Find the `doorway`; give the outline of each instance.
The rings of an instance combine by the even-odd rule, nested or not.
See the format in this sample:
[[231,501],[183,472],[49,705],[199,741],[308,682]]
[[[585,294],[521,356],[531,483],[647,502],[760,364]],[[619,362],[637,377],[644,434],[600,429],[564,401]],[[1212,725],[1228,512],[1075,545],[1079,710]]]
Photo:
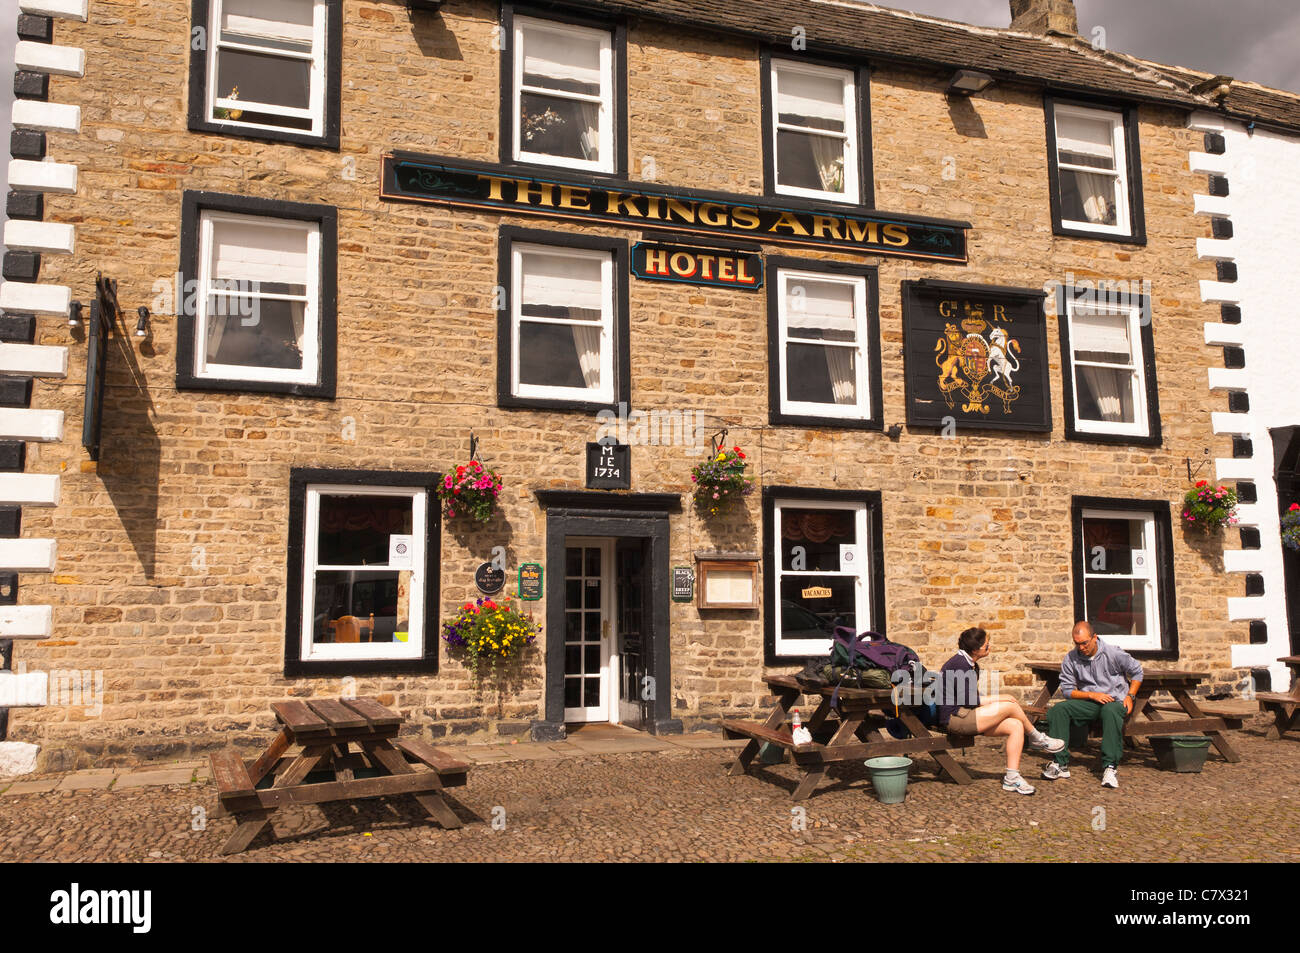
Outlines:
[[[1279,505],[1279,519],[1293,503],[1300,502],[1300,427],[1287,427],[1272,431],[1277,468],[1275,476]],[[1286,605],[1291,654],[1300,654],[1300,554],[1283,546],[1282,551]]]
[[639,728],[645,724],[647,695],[645,638],[646,540],[566,536],[564,584],[564,720],[566,724],[607,723]]

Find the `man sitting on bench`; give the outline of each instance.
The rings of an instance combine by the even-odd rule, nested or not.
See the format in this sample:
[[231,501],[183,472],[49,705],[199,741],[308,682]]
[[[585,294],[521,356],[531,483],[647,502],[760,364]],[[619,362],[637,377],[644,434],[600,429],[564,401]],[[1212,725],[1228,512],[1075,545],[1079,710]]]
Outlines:
[[1065,699],[1047,711],[1048,735],[1064,741],[1066,745],[1044,769],[1042,777],[1049,780],[1069,778],[1069,740],[1071,725],[1090,725],[1100,718],[1102,729],[1102,786],[1118,789],[1117,768],[1122,756],[1123,726],[1131,711],[1143,678],[1143,670],[1140,663],[1120,648],[1102,643],[1089,621],[1079,621],[1072,630],[1074,649],[1067,654],[1061,666],[1060,690]]

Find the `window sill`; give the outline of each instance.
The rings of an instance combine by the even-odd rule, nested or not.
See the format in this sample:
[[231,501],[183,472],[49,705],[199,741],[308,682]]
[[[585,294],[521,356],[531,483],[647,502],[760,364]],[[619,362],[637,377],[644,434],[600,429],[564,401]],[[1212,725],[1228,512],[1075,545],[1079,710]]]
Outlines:
[[883,431],[883,422],[880,415],[868,418],[859,418],[795,414],[786,412],[773,412],[770,416],[770,423],[775,426],[785,426],[820,429],[825,428],[837,428],[870,431]]
[[284,673],[285,678],[298,677],[326,677],[342,675],[387,675],[438,674],[438,659],[428,657],[417,659],[388,659],[307,661],[297,660],[285,660]]
[[317,147],[337,151],[340,147],[340,137],[337,129],[328,130],[322,135],[314,135],[298,131],[243,127],[236,124],[226,123],[190,117],[188,128],[191,132],[210,133],[225,137],[291,144],[310,147]]
[[1054,236],[1100,241],[1107,241],[1115,243],[1144,246],[1148,243],[1144,232],[1136,234],[1122,234],[1087,230],[1063,225],[1058,222],[1053,222],[1053,232]]
[[1158,447],[1163,446],[1163,439],[1158,427],[1155,435],[1131,435],[1108,433],[1101,433],[1077,430],[1073,425],[1067,423],[1065,434],[1067,440],[1079,442],[1105,444],[1113,444],[1133,446]]
[[594,414],[606,410],[617,410],[617,402],[571,400],[521,397],[514,395],[499,395],[497,403],[498,407],[505,409],[528,409],[578,412]]
[[334,400],[336,396],[333,382],[324,384],[318,383],[302,383],[204,378],[178,374],[175,387],[178,391],[187,390],[241,393],[259,393]]

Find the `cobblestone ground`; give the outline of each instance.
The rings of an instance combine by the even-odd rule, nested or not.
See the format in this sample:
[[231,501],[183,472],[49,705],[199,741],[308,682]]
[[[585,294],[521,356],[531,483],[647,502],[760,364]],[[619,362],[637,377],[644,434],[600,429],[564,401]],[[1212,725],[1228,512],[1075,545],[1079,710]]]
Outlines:
[[[711,861],[828,860],[911,861],[1300,861],[1300,739],[1266,741],[1259,730],[1230,733],[1244,761],[1230,765],[1213,753],[1201,775],[1161,772],[1147,748],[1126,756],[1119,790],[1102,789],[1096,771],[1097,746],[1075,757],[1069,781],[1039,781],[1042,756],[1026,756],[1022,768],[1039,788],[1031,798],[1001,791],[1001,748],[984,743],[960,756],[977,780],[966,788],[938,778],[933,762],[923,757],[913,769],[906,802],[892,807],[876,801],[863,766],[845,767],[802,803],[789,800],[798,773],[788,764],[754,769],[745,777],[726,776],[731,750],[676,747],[658,751],[479,764],[465,787],[452,791],[464,829],[446,832],[429,823],[409,798],[283,809],[273,817],[274,841],[263,831],[244,854],[221,859],[218,851],[235,826],[233,819],[208,817],[205,831],[191,830],[195,806],[212,815],[216,800],[210,781],[0,796],[0,861],[439,861]],[[806,809],[807,830],[795,831],[796,807]],[[504,831],[491,825],[497,807],[504,809]]]

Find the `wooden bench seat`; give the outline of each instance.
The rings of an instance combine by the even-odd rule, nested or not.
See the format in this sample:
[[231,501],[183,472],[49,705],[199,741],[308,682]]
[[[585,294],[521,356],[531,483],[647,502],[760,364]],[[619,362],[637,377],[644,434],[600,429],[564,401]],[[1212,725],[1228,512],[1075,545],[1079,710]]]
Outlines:
[[210,760],[212,777],[218,788],[219,797],[224,800],[246,798],[256,793],[254,784],[243,760],[232,747],[210,754]]
[[759,722],[732,720],[723,720],[722,725],[725,736],[732,740],[742,737],[779,746],[791,750],[815,749],[816,745],[796,746],[793,741],[791,731],[769,728]]
[[407,761],[417,761],[424,764],[439,774],[444,785],[456,786],[465,784],[467,774],[472,767],[471,764],[457,759],[443,750],[436,748],[419,738],[394,738],[392,744],[407,756]]
[[[1238,712],[1210,705],[1197,704],[1204,717],[1223,719],[1229,729],[1240,729],[1243,725],[1246,716]],[[1186,713],[1177,703],[1150,703],[1147,707],[1156,711],[1172,713],[1186,717]]]

